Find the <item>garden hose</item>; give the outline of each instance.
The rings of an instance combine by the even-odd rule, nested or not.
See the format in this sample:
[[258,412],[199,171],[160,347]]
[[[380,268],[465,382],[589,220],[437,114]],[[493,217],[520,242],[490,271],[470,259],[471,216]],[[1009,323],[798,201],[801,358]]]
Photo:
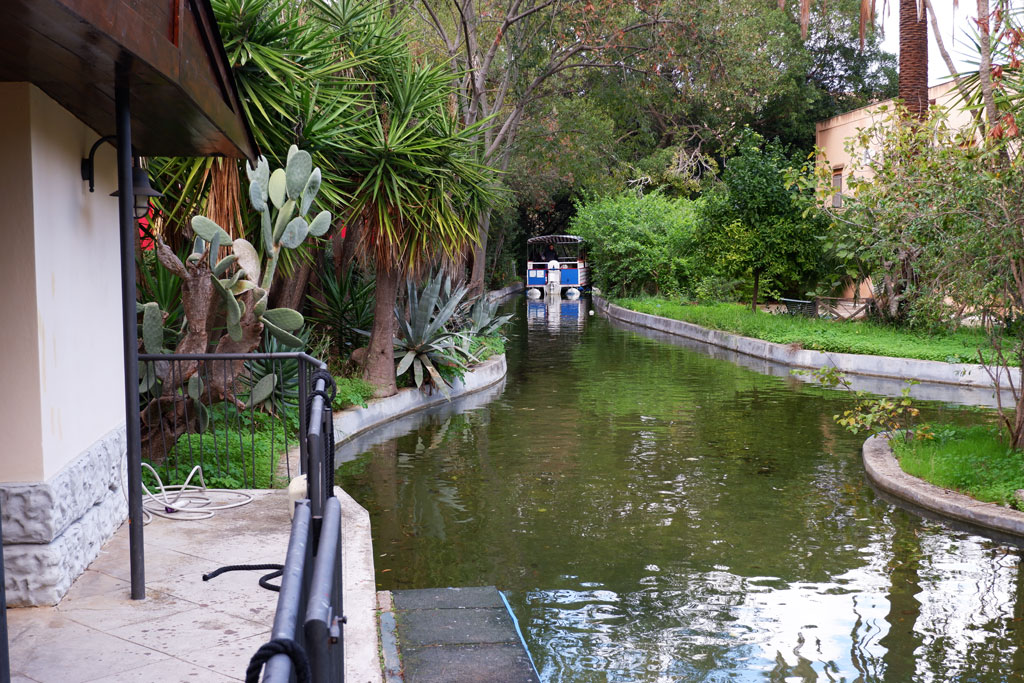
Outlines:
[[[155,469],[143,461],[142,466],[150,471],[156,481],[158,493],[152,493],[143,482],[142,487],[144,493],[143,508],[143,524],[148,524],[154,516],[181,521],[194,521],[212,518],[217,511],[237,508],[247,504],[253,500],[253,495],[244,492],[226,489],[211,489],[206,486],[201,467],[196,464],[182,485],[164,485]],[[222,502],[215,502],[214,496],[228,496],[229,500]],[[192,478],[198,474],[199,486],[191,484]]]

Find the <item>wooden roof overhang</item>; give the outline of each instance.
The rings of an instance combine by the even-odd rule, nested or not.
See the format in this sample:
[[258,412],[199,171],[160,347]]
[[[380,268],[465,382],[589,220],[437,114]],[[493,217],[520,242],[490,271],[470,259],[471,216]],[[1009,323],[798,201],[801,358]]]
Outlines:
[[0,5],[0,81],[31,82],[102,136],[115,132],[115,85],[118,81],[129,87],[133,147],[138,155],[257,157],[256,144],[246,121],[209,0],[1,0]]

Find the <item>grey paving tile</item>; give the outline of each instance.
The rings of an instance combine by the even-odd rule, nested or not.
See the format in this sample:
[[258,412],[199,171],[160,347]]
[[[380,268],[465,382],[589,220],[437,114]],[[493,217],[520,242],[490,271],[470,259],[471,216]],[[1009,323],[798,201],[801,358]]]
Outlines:
[[183,658],[204,670],[239,679],[244,680],[246,670],[251,658],[262,645],[270,640],[271,633],[268,629],[264,632],[215,647],[196,650],[182,655]]
[[71,588],[61,602],[103,594],[110,593],[120,590],[126,592],[130,591],[130,582],[98,571],[87,570],[75,580]]
[[119,588],[107,593],[91,595],[84,597],[68,596],[55,609],[62,615],[78,623],[106,633],[110,633],[125,626],[153,621],[163,620],[175,614],[196,608],[197,604],[172,595],[160,592],[148,587],[146,600],[132,600],[128,588]]
[[[147,583],[153,580],[182,574],[193,568],[201,572],[208,571],[209,561],[191,554],[157,546],[147,545],[144,552],[145,572]],[[106,544],[100,554],[87,569],[130,582],[130,569],[129,552],[127,540],[115,539]],[[187,542],[181,544],[187,547]]]
[[504,607],[500,609],[484,609],[478,608],[454,609],[418,610],[395,613],[402,652],[408,647],[465,643],[513,643],[519,646],[519,639],[507,610]]
[[395,591],[393,596],[395,609],[402,610],[441,608],[504,608],[504,604],[497,590],[493,585],[483,587],[472,587],[405,590]]
[[176,658],[168,658],[153,664],[92,680],[88,683],[228,683],[232,681],[244,680],[244,677],[229,677],[202,668]]
[[195,572],[167,579],[151,582],[152,588],[220,611],[263,624],[268,628],[272,625],[279,593],[263,589],[258,582],[260,577],[271,570],[227,572],[226,573],[204,582],[201,574]]
[[162,619],[140,623],[113,630],[111,634],[137,644],[145,646],[169,655],[186,659],[191,653],[228,644],[264,631],[266,627],[260,624],[216,611],[207,607],[197,607]]
[[404,683],[436,683],[440,681],[447,683],[539,683],[538,678],[526,654],[520,645],[503,645],[485,644],[403,649]]
[[12,670],[23,676],[40,683],[83,683],[103,676],[126,672],[165,659],[165,655],[147,647],[129,642],[77,623],[52,610],[40,610],[29,620],[15,618],[17,631],[11,630],[10,651]]

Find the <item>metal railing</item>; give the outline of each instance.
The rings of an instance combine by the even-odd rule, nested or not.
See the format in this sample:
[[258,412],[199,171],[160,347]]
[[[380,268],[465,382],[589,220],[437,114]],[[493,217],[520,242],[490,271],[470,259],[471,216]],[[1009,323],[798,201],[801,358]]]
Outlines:
[[[289,454],[298,446],[298,461],[305,463],[306,440],[299,436],[305,432],[312,371],[326,367],[322,362],[304,353],[269,353],[223,354],[139,354],[139,407],[141,418],[141,457],[160,472],[166,483],[182,483],[196,465],[201,465],[206,480],[222,486],[249,488],[271,488],[287,484],[296,473]],[[269,386],[269,394],[256,405],[251,398],[255,392],[259,399]]]
[[[343,633],[341,508],[339,500],[334,496],[333,437],[333,417],[330,405],[326,400],[326,379],[317,373],[311,395],[308,428],[305,434],[305,456],[302,469],[307,476],[307,498],[296,505],[270,642],[259,650],[254,659],[267,657],[262,680],[266,683],[286,683],[294,679],[296,666],[308,664],[312,683],[341,683],[344,679],[344,642]],[[289,649],[291,654],[272,654],[275,645]]]

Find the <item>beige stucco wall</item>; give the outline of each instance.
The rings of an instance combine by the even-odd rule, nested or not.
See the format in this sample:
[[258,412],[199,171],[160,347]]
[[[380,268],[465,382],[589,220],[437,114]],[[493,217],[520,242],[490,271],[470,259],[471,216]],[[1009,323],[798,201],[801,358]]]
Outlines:
[[[819,150],[818,162],[827,163],[834,171],[841,169],[843,173],[843,189],[846,190],[851,169],[851,158],[845,147],[848,140],[856,136],[859,129],[866,129],[882,121],[890,113],[893,106],[893,100],[886,100],[879,103],[850,111],[816,123],[816,144]],[[929,98],[937,104],[950,109],[950,125],[957,127],[965,126],[969,122],[970,114],[955,106],[958,96],[954,82],[951,81],[929,88]],[[889,112],[879,111],[884,108]]]
[[32,85],[0,82],[0,196],[6,211],[0,213],[0,279],[4,294],[0,307],[3,360],[0,375],[0,428],[5,436],[0,454],[0,482],[48,480],[93,443],[124,420],[121,337],[117,201],[109,196],[117,184],[114,148],[104,144],[97,153],[96,192],[91,194],[79,175],[80,160],[99,136]]
[[0,82],[0,150],[0,201],[5,209],[0,214],[0,291],[0,386],[0,429],[4,435],[0,447],[0,481],[29,481],[42,479],[43,473],[41,442],[40,389],[38,379],[34,250],[35,238],[32,193],[30,127],[30,107],[27,84]]

